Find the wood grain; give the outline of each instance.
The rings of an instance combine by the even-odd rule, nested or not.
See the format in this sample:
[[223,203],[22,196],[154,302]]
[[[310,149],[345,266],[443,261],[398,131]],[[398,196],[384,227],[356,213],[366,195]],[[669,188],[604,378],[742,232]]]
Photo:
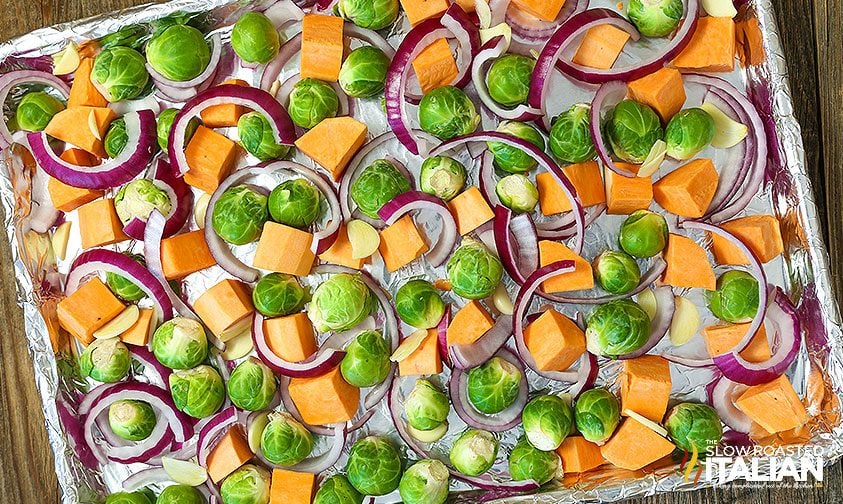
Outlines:
[[[812,179],[831,259],[832,276],[838,295],[843,291],[843,195],[843,48],[843,0],[774,0],[782,42],[785,48],[796,115],[802,127],[807,166]],[[0,335],[0,503],[52,503],[60,500],[51,451],[47,442],[40,405],[32,374],[32,364],[23,335],[22,315],[17,305],[8,243],[4,239],[0,241],[0,320],[4,321]],[[721,503],[759,503],[798,502],[802,504],[838,503],[843,501],[843,466],[839,463],[826,469],[824,481],[808,489],[761,488],[757,489],[730,487],[692,492],[682,492],[631,501],[650,504]],[[3,0],[0,15],[0,37],[6,39],[41,27],[107,12],[143,3],[135,0]]]

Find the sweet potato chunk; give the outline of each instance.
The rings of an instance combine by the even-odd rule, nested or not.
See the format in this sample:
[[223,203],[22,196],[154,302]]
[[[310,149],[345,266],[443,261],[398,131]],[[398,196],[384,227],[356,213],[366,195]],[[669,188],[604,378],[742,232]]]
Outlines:
[[339,181],[349,162],[365,142],[368,130],[366,125],[350,117],[342,116],[343,117],[328,118],[322,121],[299,138],[295,144],[301,151],[329,172],[335,181]]
[[563,469],[565,473],[578,473],[585,472],[600,466],[605,463],[600,447],[598,445],[587,440],[581,436],[568,436],[557,449],[556,452],[560,457]]
[[[721,227],[737,237],[753,252],[760,261],[766,263],[779,256],[784,250],[779,221],[774,215],[765,214],[763,215],[753,215],[732,220],[722,224]],[[719,235],[709,233],[712,243],[712,251],[716,261],[720,264],[738,265],[743,264],[748,264],[748,257],[730,242]]]
[[[104,192],[100,190],[74,187],[64,183],[57,179],[50,177],[48,184],[48,191],[50,194],[51,200],[56,209],[65,212],[70,212],[87,203],[103,196]],[[59,157],[63,160],[74,165],[89,167],[97,165],[99,160],[86,151],[76,148],[70,148],[62,153]]]
[[98,91],[91,81],[91,75],[94,62],[94,58],[90,57],[86,57],[81,60],[79,65],[74,73],[74,77],[67,102],[67,107],[108,107],[108,100]]
[[734,69],[736,40],[735,33],[735,24],[732,18],[706,16],[698,19],[697,26],[690,42],[673,61],[672,65],[678,69],[714,72],[730,72]]
[[494,326],[494,321],[491,316],[479,301],[471,300],[454,315],[447,330],[447,341],[449,346],[455,344],[464,345],[468,345],[476,341]]
[[433,42],[414,59],[412,64],[422,92],[426,93],[433,89],[451,84],[458,75],[459,71],[447,39],[441,38]]
[[314,425],[324,425],[348,421],[355,416],[358,407],[360,391],[343,380],[338,366],[324,375],[313,378],[294,378],[290,380],[289,391],[292,399],[305,422]]
[[599,69],[608,69],[612,67],[623,49],[630,36],[627,32],[608,24],[601,24],[588,29],[572,59],[573,63],[583,66]]
[[701,158],[689,162],[661,178],[653,186],[654,199],[664,209],[676,215],[692,218],[702,217],[707,210],[717,189],[719,177],[711,159]]
[[[617,214],[628,215],[637,210],[648,209],[653,201],[653,186],[650,177],[626,177],[607,169],[604,174],[605,178],[606,201],[608,214]],[[637,173],[637,167],[629,164],[616,162],[615,165],[632,173]]]
[[189,168],[188,172],[184,176],[185,182],[190,185],[210,194],[214,192],[222,180],[226,178],[232,172],[238,151],[236,143],[219,133],[204,126],[199,126],[191,138],[185,150],[185,154]]
[[[743,339],[750,327],[751,323],[731,324],[708,326],[701,329],[710,356],[716,356],[731,350]],[[750,363],[766,362],[772,356],[764,325],[761,326],[746,347],[739,354]]]
[[594,287],[594,280],[592,267],[590,263],[575,253],[561,242],[542,240],[539,244],[540,267],[564,260],[570,260],[574,261],[575,268],[574,272],[560,274],[544,281],[541,288],[546,292],[553,293],[590,289]]
[[119,336],[120,340],[127,344],[138,346],[146,346],[149,342],[153,333],[157,326],[156,316],[154,310],[150,308],[141,308],[139,311],[139,317],[135,324],[124,332]]
[[283,469],[273,469],[270,488],[270,499],[269,504],[311,504],[312,499],[316,489],[316,475],[312,473],[295,472]]
[[[582,163],[571,164],[562,169],[564,173],[574,187],[584,207],[606,203],[606,195],[599,165],[596,161],[587,161]],[[572,210],[571,204],[557,181],[550,173],[544,172],[536,175],[536,182],[539,195],[541,213],[548,216]]]
[[[203,124],[209,128],[215,128],[232,127],[236,126],[240,117],[250,110],[242,105],[228,103],[226,104],[214,105],[203,110],[200,115]],[[221,85],[228,84],[236,85],[244,87],[249,87],[248,83],[241,79],[231,79],[221,83]]]
[[419,347],[412,353],[398,363],[399,373],[400,376],[412,376],[438,374],[442,372],[442,364],[438,342],[438,332],[436,328],[427,330],[427,335]]
[[668,361],[661,357],[650,355],[645,355],[634,359],[625,360],[623,370],[619,378],[622,411],[629,409],[657,423],[661,421],[666,411],[672,385]]
[[411,25],[415,25],[427,19],[431,18],[438,17],[442,14],[449,8],[450,4],[448,0],[401,0],[400,2],[407,17]]
[[705,249],[689,238],[684,236],[670,233],[665,255],[666,267],[663,277],[663,282],[674,287],[687,288],[702,288],[710,290],[716,290],[716,278]]
[[749,387],[735,402],[736,406],[765,430],[771,434],[788,430],[804,424],[808,419],[807,412],[787,377],[783,375],[768,383]]
[[53,116],[44,131],[46,134],[80,148],[99,158],[107,157],[102,140],[105,136],[109,126],[113,120],[117,118],[117,114],[112,109],[105,107],[77,106],[64,109]]
[[393,272],[417,259],[423,254],[428,251],[428,247],[421,233],[415,224],[411,215],[407,214],[391,225],[381,231],[381,241],[378,249],[388,271]]
[[90,202],[78,208],[78,213],[82,247],[86,249],[120,242],[129,239],[123,231],[123,225],[116,212],[113,199],[103,199]]
[[251,451],[242,429],[236,425],[231,427],[210,453],[207,458],[207,467],[208,475],[214,483],[218,483],[230,474],[250,460],[254,455]]
[[330,82],[337,82],[343,59],[344,46],[343,37],[343,29],[344,23],[341,17],[309,14],[304,16],[302,23],[301,77],[318,79]]
[[586,344],[584,332],[570,319],[553,309],[549,309],[527,326],[524,332],[525,343],[538,368],[543,371],[564,371],[571,367],[586,350]]
[[520,9],[542,20],[550,22],[554,21],[558,15],[566,0],[512,0],[512,3]]
[[215,265],[216,263],[206,243],[203,229],[179,234],[162,240],[161,247],[161,258],[164,275],[169,280],[182,278],[188,275]]
[[70,295],[61,300],[57,306],[57,314],[60,325],[84,345],[90,344],[93,340],[93,333],[122,312],[125,307],[99,278],[94,277]]
[[335,241],[330,247],[319,255],[319,259],[326,262],[345,266],[351,268],[360,270],[369,260],[369,258],[353,259],[351,244],[349,240],[346,226],[343,222],[340,227]]
[[655,110],[663,122],[667,123],[671,117],[680,111],[686,99],[686,95],[681,74],[677,69],[665,67],[638,79],[629,82],[628,93],[631,99],[649,106]]
[[675,445],[634,418],[626,418],[621,424],[611,439],[601,447],[601,452],[604,458],[615,466],[629,470],[638,470],[670,454],[675,449]]
[[309,274],[316,256],[311,249],[313,234],[288,226],[269,221],[264,226],[253,261],[253,265],[258,268],[299,276],[304,276]]
[[461,235],[467,234],[494,218],[494,212],[479,190],[476,186],[471,186],[448,202],[447,204],[456,221],[458,230]]
[[245,331],[251,322],[251,317],[254,312],[250,289],[245,283],[230,279],[225,279],[209,288],[194,302],[193,306],[197,314],[212,332],[216,336],[222,341],[227,341]]
[[268,319],[264,320],[264,329],[269,347],[276,355],[289,362],[301,362],[312,356],[318,348],[313,327],[306,313],[302,312],[296,314]]

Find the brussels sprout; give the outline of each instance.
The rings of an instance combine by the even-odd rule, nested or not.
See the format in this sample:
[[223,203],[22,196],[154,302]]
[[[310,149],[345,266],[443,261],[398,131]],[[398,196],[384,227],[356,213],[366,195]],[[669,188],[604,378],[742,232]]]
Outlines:
[[468,398],[474,408],[483,413],[494,414],[501,412],[513,403],[518,395],[521,382],[524,378],[521,372],[515,365],[500,357],[493,357],[486,362],[470,370],[468,374],[467,386]]
[[126,184],[119,189],[114,199],[114,203],[117,214],[123,224],[127,224],[135,218],[146,221],[153,210],[158,210],[164,217],[170,214],[173,204],[167,192],[157,186],[150,179],[136,179]]
[[586,440],[597,443],[602,443],[608,440],[614,432],[619,422],[620,416],[618,399],[606,389],[596,388],[583,392],[577,400],[574,410],[574,414],[577,428]]
[[422,165],[419,180],[420,188],[422,191],[440,198],[447,202],[454,198],[464,188],[467,176],[465,166],[458,161],[452,158],[444,156],[435,156],[425,160]]
[[227,189],[221,194],[214,207],[212,217],[213,230],[224,240],[235,245],[243,245],[257,240],[261,235],[263,226],[268,219],[268,197],[247,185],[238,185]]
[[125,121],[123,118],[118,118],[110,124],[105,137],[103,140],[103,145],[107,155],[111,158],[116,158],[123,150],[128,141],[128,136]]
[[505,107],[513,107],[525,103],[529,93],[532,76],[536,61],[526,56],[515,54],[505,54],[494,61],[490,67],[486,79],[487,85],[490,95],[494,101]]
[[105,504],[153,504],[152,500],[143,492],[118,492],[109,495],[105,500]]
[[473,103],[464,92],[454,86],[444,86],[432,90],[425,94],[419,105],[419,120],[421,128],[441,140],[447,140],[473,132],[481,120]]
[[450,462],[460,472],[469,476],[478,476],[489,470],[494,464],[498,449],[498,442],[490,432],[476,429],[468,429],[453,443],[449,455]]
[[[144,298],[146,294],[135,284],[126,278],[116,273],[106,272],[106,284],[113,293],[122,299],[129,301],[137,301]],[[146,266],[144,258],[142,255],[123,252],[128,256],[143,266]]]
[[647,210],[637,210],[628,217],[621,226],[619,234],[619,245],[624,251],[633,256],[643,258],[652,257],[658,254],[666,247],[669,233],[666,221],[663,216]]
[[706,292],[707,306],[715,316],[724,321],[734,323],[743,323],[752,320],[757,313],[759,302],[759,288],[757,279],[747,272],[739,270],[731,270],[724,273],[717,279],[716,290]]
[[448,416],[450,407],[448,397],[426,379],[418,379],[413,388],[404,401],[405,412],[409,425],[418,430],[425,431],[433,430],[445,422]]
[[265,64],[274,59],[278,53],[280,46],[280,38],[278,32],[272,22],[265,14],[258,12],[245,12],[234,25],[231,35],[231,46],[240,59],[250,63]]
[[187,369],[197,366],[206,359],[208,351],[208,343],[204,329],[200,323],[192,319],[181,317],[175,317],[157,328],[153,335],[152,342],[152,350],[157,360],[167,367],[173,369]]
[[271,370],[259,360],[252,358],[239,363],[232,373],[227,384],[229,398],[234,405],[243,410],[250,411],[256,411],[266,409],[270,404],[277,389],[275,378]]
[[[159,115],[157,123],[157,142],[162,151],[167,152],[170,132],[175,118],[180,111],[179,109],[171,108],[162,111]],[[199,120],[196,118],[189,120],[185,135],[185,141],[189,140],[199,126]]]
[[[518,148],[499,142],[487,142],[488,148],[494,153],[494,164],[498,169],[510,173],[527,173],[537,166],[538,161],[526,152]],[[516,121],[503,121],[498,125],[497,132],[506,134],[531,143],[544,151],[545,141],[541,134],[533,127],[525,123]]]
[[594,259],[593,264],[594,275],[601,287],[608,292],[615,294],[625,294],[633,290],[638,284],[640,280],[640,269],[635,259],[625,252],[606,250]]
[[241,116],[237,123],[238,135],[241,143],[245,150],[262,161],[282,158],[288,155],[291,149],[290,146],[278,144],[275,139],[273,131],[266,117],[261,112],[250,112]]
[[682,0],[631,0],[628,7],[628,16],[641,34],[648,37],[663,37],[669,35],[677,26],[683,15],[684,8]]
[[268,204],[270,216],[275,222],[302,229],[310,226],[320,217],[322,195],[316,187],[306,179],[298,178],[285,181],[274,188],[270,194]]
[[142,54],[132,48],[121,46],[117,46],[102,51],[96,57],[91,74],[91,80],[103,94],[110,103],[135,98],[141,95],[149,79],[149,75],[146,68],[146,62]]
[[527,480],[534,480],[540,484],[544,484],[554,478],[561,469],[559,456],[553,451],[543,451],[536,448],[530,444],[527,440],[522,438],[516,443],[511,452],[509,458],[509,470],[512,480],[516,481]]
[[152,407],[146,402],[134,400],[119,400],[114,402],[109,406],[108,413],[109,426],[114,434],[124,439],[131,441],[141,441],[149,437],[155,427],[157,422],[156,415]]
[[309,456],[312,451],[314,442],[311,433],[299,422],[287,413],[271,413],[269,422],[263,431],[260,444],[263,455],[272,463],[283,466],[291,466],[300,462]]
[[397,20],[399,13],[399,0],[340,0],[335,8],[338,15],[360,27],[375,30],[380,30],[389,26]]
[[252,292],[253,303],[257,311],[266,317],[275,317],[293,314],[301,311],[310,298],[310,290],[302,286],[294,276],[280,273],[271,273],[259,279]]
[[700,108],[691,108],[680,111],[671,118],[666,127],[665,136],[667,155],[677,160],[686,160],[693,157],[711,143],[715,134],[715,124],[713,118],[704,110]]
[[703,457],[707,456],[707,451],[720,443],[723,433],[721,421],[716,410],[709,405],[697,403],[680,403],[673,407],[668,414],[665,422],[665,426],[671,438],[679,448],[689,452],[697,451]]
[[501,261],[480,242],[474,239],[466,238],[449,259],[446,267],[447,275],[454,293],[464,298],[473,300],[482,299],[490,296],[500,283],[503,271]]
[[641,164],[646,158],[655,142],[663,138],[663,131],[659,117],[650,107],[630,99],[625,99],[617,104],[605,125],[605,131],[614,154],[621,159],[630,163]]
[[556,450],[571,431],[574,421],[571,407],[568,402],[555,395],[539,395],[528,402],[522,413],[522,422],[527,439],[535,448],[545,451]]
[[18,128],[23,131],[36,132],[44,130],[54,115],[66,108],[64,103],[46,92],[40,91],[26,93],[21,100],[16,110],[15,117]]
[[594,158],[596,153],[590,129],[590,103],[576,103],[570,109],[556,117],[552,125],[549,136],[549,146],[551,151],[557,159],[570,163],[580,163]]
[[428,281],[421,279],[412,279],[404,284],[397,290],[394,301],[396,311],[403,322],[416,328],[425,329],[433,328],[438,324],[445,312],[445,304],[436,288]]
[[335,474],[324,481],[316,493],[314,499],[313,504],[362,504],[363,500],[363,496],[352,486],[344,475],[340,474]]
[[357,274],[341,273],[332,276],[317,287],[308,306],[308,316],[318,332],[326,332],[331,331],[340,332],[355,327],[374,311],[378,302],[363,280]]
[[374,436],[369,436],[355,442],[350,451],[346,469],[348,479],[352,486],[364,495],[378,496],[387,494],[398,488],[402,470],[402,463],[398,452],[392,444],[385,438]]
[[335,117],[339,110],[339,99],[335,91],[328,83],[312,78],[305,78],[296,83],[290,93],[288,111],[293,122],[300,127],[307,129],[312,128],[328,117]]
[[172,485],[164,489],[159,495],[155,504],[205,504],[206,501],[202,494],[195,488],[187,485]]
[[636,302],[626,299],[621,299],[608,302],[597,307],[590,316],[587,322],[586,336],[588,350],[595,355],[611,357],[611,358],[637,350],[643,346],[649,338],[650,330],[650,320],[645,311]]
[[196,28],[182,24],[175,24],[154,35],[147,45],[146,50],[147,61],[152,68],[167,79],[175,81],[188,81],[197,77],[205,70],[210,62],[210,49],[201,32]]
[[85,349],[79,360],[82,375],[103,383],[111,383],[119,381],[128,375],[131,364],[131,359],[129,351],[125,344],[117,338],[109,338],[111,339],[95,340]]
[[181,411],[194,418],[205,418],[215,413],[223,405],[225,398],[225,388],[221,376],[213,367],[206,365],[200,365],[194,368],[174,371],[169,378],[169,383],[174,404]]
[[425,459],[417,462],[408,468],[404,473],[399,484],[399,493],[403,504],[444,504],[449,494],[449,472],[446,466],[438,460],[432,459]]
[[357,98],[371,98],[383,92],[387,71],[391,61],[382,50],[372,46],[362,46],[350,52],[342,65],[339,76],[339,83],[341,87],[349,96]]
[[352,183],[350,189],[350,196],[363,214],[373,219],[380,219],[378,212],[382,206],[398,195],[411,190],[410,181],[390,162],[384,159],[378,159],[362,171]]
[[223,504],[268,504],[270,496],[270,474],[266,469],[250,464],[246,464],[235,471],[224,480],[220,488],[220,492]]
[[391,353],[390,345],[378,331],[368,330],[360,333],[355,338],[346,348],[346,353],[341,362],[340,367],[341,373],[346,382],[357,387],[370,387],[382,382],[389,373],[391,366],[389,358]]
[[504,177],[497,182],[496,187],[496,193],[502,204],[515,212],[532,212],[538,203],[539,194],[535,184],[525,176],[519,173],[515,173]]

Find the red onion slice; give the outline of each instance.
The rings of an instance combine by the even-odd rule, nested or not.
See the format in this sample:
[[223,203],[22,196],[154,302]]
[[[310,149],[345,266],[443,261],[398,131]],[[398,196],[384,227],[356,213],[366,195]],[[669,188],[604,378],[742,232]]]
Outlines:
[[84,466],[90,469],[96,469],[99,463],[96,457],[89,447],[85,439],[84,429],[79,417],[81,413],[77,416],[63,398],[56,399],[56,406],[59,419],[65,432],[68,445]]
[[495,210],[494,231],[495,243],[499,256],[507,271],[516,283],[522,285],[526,280],[539,266],[539,257],[538,238],[535,226],[529,214],[522,214],[513,218],[511,210],[501,205],[496,205]]
[[299,463],[285,469],[297,472],[302,472],[318,474],[332,467],[339,459],[342,454],[347,438],[348,432],[346,423],[339,423],[334,426],[332,434],[332,444],[330,449],[322,454],[306,459]]
[[48,232],[58,220],[61,214],[54,206],[49,191],[49,177],[45,171],[40,167],[36,166],[31,178],[30,208],[25,222],[31,230],[42,234]]
[[392,225],[400,218],[412,211],[419,210],[431,211],[439,215],[441,222],[441,229],[436,243],[425,255],[428,262],[434,267],[441,266],[448,258],[456,243],[458,234],[456,222],[447,205],[441,199],[426,193],[418,191],[409,191],[398,195],[381,207],[378,213],[387,225]]
[[278,53],[274,59],[265,65],[260,81],[259,86],[261,89],[268,92],[281,73],[286,64],[297,54],[301,51],[302,39],[302,34],[298,33],[285,42],[280,48]]
[[228,429],[237,424],[238,418],[237,411],[234,406],[230,406],[213,416],[203,427],[199,432],[197,444],[197,461],[200,466],[207,467],[207,459],[212,450],[221,439]]
[[151,383],[164,389],[169,390],[169,377],[173,371],[159,362],[148,348],[141,346],[129,346],[133,358],[143,365],[145,374],[150,376],[157,383]]
[[437,334],[437,342],[439,349],[440,358],[446,365],[450,367],[452,363],[451,363],[449,347],[447,339],[447,330],[451,320],[451,305],[447,304],[442,318],[436,328]]
[[[69,95],[69,88],[67,84],[58,77],[44,71],[32,70],[16,70],[3,74],[0,78],[0,106],[2,108],[11,90],[17,86],[27,84],[45,85],[53,88],[63,97],[67,99]],[[0,149],[4,149],[10,146],[13,142],[12,134],[9,130],[5,121],[0,120]]]
[[639,357],[647,353],[659,343],[668,332],[675,310],[675,300],[672,289],[668,285],[654,288],[653,292],[656,302],[656,311],[655,315],[651,321],[650,336],[643,346],[637,350],[627,354],[619,355],[617,359],[631,359]]
[[344,22],[343,32],[344,36],[354,38],[377,48],[381,50],[388,58],[392,59],[396,51],[382,35],[376,31],[360,27],[351,22]]
[[[153,179],[153,184],[167,193],[172,204],[171,210],[166,217],[163,237],[168,237],[174,235],[185,226],[191,214],[194,198],[192,190],[181,177],[176,177],[169,163],[163,159],[159,159]],[[143,240],[146,224],[145,220],[136,217],[124,226],[123,230],[127,235],[136,240]]]
[[222,42],[219,34],[212,34],[209,41],[211,46],[210,58],[209,63],[204,71],[194,78],[186,81],[176,81],[168,79],[158,72],[148,62],[145,67],[156,86],[177,90],[188,89],[194,90],[213,77],[219,64],[222,51]]
[[709,401],[711,405],[718,413],[723,423],[733,430],[742,433],[747,433],[751,430],[752,421],[748,416],[735,406],[734,401],[746,388],[746,386],[732,381],[725,377],[721,377],[706,387]]
[[448,349],[448,354],[456,370],[467,370],[483,364],[498,352],[512,335],[513,325],[512,316],[502,315],[495,321],[494,326],[476,341],[469,345],[453,344]]
[[480,166],[478,174],[478,185],[481,193],[489,204],[494,207],[502,204],[495,190],[496,186],[494,163],[494,154],[488,149],[481,154]]
[[521,121],[530,121],[541,117],[541,111],[527,104],[522,104],[510,109],[502,107],[490,95],[486,81],[486,74],[493,61],[505,53],[509,45],[506,39],[502,36],[498,36],[485,43],[473,61],[471,71],[472,81],[482,103],[493,113],[502,119]]
[[129,476],[123,481],[122,486],[123,491],[128,492],[134,492],[150,485],[169,481],[172,480],[162,466],[152,466],[134,473]]
[[[540,239],[562,240],[570,238],[576,233],[574,216],[569,211],[557,220],[547,221],[536,223],[537,234]],[[604,214],[607,208],[606,204],[598,204],[584,209],[584,225],[586,228],[594,223],[600,217]]]
[[631,291],[625,294],[611,295],[605,295],[591,298],[581,297],[575,297],[564,295],[546,293],[540,289],[535,292],[543,298],[554,302],[568,304],[586,304],[590,305],[603,304],[614,300],[623,299],[627,299],[638,294],[661,277],[666,267],[665,261],[660,257],[656,257],[651,266],[644,274],[641,278],[638,285]]
[[264,318],[261,314],[255,313],[252,325],[252,335],[256,351],[259,357],[263,362],[277,373],[287,377],[304,378],[316,377],[323,375],[338,365],[345,355],[344,351],[324,346],[318,350],[316,354],[301,362],[294,363],[285,360],[273,352],[269,345],[263,326]]
[[291,23],[299,22],[303,19],[305,14],[301,7],[294,2],[286,1],[276,1],[264,10],[262,14],[266,15],[276,28],[280,29]]

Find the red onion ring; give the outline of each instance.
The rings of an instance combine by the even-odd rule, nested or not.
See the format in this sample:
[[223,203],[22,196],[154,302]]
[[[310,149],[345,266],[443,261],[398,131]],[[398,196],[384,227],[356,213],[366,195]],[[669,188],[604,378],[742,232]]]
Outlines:
[[376,31],[369,29],[360,27],[351,22],[345,21],[343,29],[344,36],[354,38],[375,47],[379,49],[391,60],[394,56],[396,51],[382,35]]
[[495,208],[494,231],[495,243],[498,254],[505,268],[516,283],[522,285],[526,280],[539,266],[539,254],[538,239],[535,226],[529,214],[523,214],[513,217],[511,210],[498,204]]
[[265,65],[259,84],[260,89],[268,92],[281,73],[286,64],[297,54],[301,51],[302,33],[300,32],[281,45],[278,53],[274,59]]
[[207,467],[207,459],[213,449],[227,431],[230,428],[237,424],[238,417],[236,407],[230,406],[213,416],[203,427],[199,432],[197,444],[197,461],[200,466]]
[[[199,86],[211,79],[214,75],[219,64],[222,51],[222,42],[219,34],[212,34],[209,39],[211,47],[210,58],[209,63],[204,71],[194,78],[186,81],[176,81],[168,79],[161,74],[148,63],[146,64],[146,68],[150,76],[154,82],[164,93],[169,95],[168,91],[191,90],[191,97],[196,91]],[[184,101],[183,99],[176,101]]]
[[494,326],[490,329],[475,342],[467,345],[459,344],[449,345],[448,354],[455,370],[467,370],[483,364],[501,350],[507,340],[512,336],[513,324],[512,316],[501,315],[495,322]]
[[274,26],[279,29],[288,24],[302,20],[305,14],[301,7],[293,2],[281,0],[275,2],[264,10],[263,14],[267,16]]
[[451,320],[451,305],[447,304],[442,318],[436,328],[437,334],[437,343],[441,360],[448,366],[450,367],[452,363],[451,363],[449,347],[447,339],[447,330]]
[[56,406],[59,419],[64,429],[68,445],[83,465],[90,469],[96,469],[99,463],[96,457],[87,444],[85,440],[84,428],[78,416],[74,414],[70,407],[63,398],[56,399]]
[[616,358],[623,360],[637,358],[647,353],[661,341],[667,333],[671,324],[675,310],[675,301],[672,288],[668,286],[661,286],[655,288],[653,292],[656,302],[656,312],[650,327],[650,336],[643,346],[637,350],[626,354],[620,355]]
[[540,289],[535,292],[542,298],[558,303],[573,304],[586,304],[590,305],[603,304],[614,300],[623,299],[627,299],[638,294],[658,279],[663,273],[666,267],[666,263],[660,256],[654,259],[650,269],[645,272],[638,284],[633,290],[625,294],[611,295],[605,295],[592,298],[583,298],[547,293]]
[[[58,77],[44,71],[32,70],[15,70],[0,76],[0,108],[4,105],[10,91],[17,86],[27,84],[38,84],[52,87],[67,100],[70,91],[67,84]],[[10,146],[13,142],[12,134],[9,130],[5,121],[0,120],[0,149],[4,149]]]
[[401,217],[415,210],[424,210],[431,211],[439,215],[441,222],[439,237],[436,243],[425,255],[428,262],[434,267],[442,265],[448,258],[456,243],[458,234],[456,222],[448,207],[441,199],[426,193],[418,191],[409,191],[398,195],[382,206],[378,213],[387,225],[392,225]]
[[733,430],[742,433],[747,433],[751,430],[752,421],[748,416],[735,406],[734,399],[747,388],[746,386],[732,381],[724,377],[720,377],[715,381],[710,383],[706,388],[709,401],[718,413],[723,423]]
[[[539,239],[563,240],[574,236],[576,231],[574,217],[569,211],[557,219],[536,223],[537,234]],[[606,204],[598,204],[584,209],[584,225],[586,228],[594,223],[600,217],[604,214],[607,208]]]
[[490,95],[486,81],[486,74],[493,61],[505,53],[510,43],[502,36],[496,36],[481,47],[472,64],[471,71],[472,81],[482,103],[493,113],[502,119],[521,121],[531,121],[541,117],[541,111],[527,104],[521,104],[511,109],[500,106]]
[[170,477],[162,466],[152,466],[134,473],[129,476],[123,481],[122,486],[123,491],[128,492],[134,492],[150,485],[170,481]]
[[[339,423],[334,425],[331,435],[333,441],[330,449],[322,454],[308,458],[292,466],[282,468],[286,470],[309,473],[318,474],[332,467],[339,459],[344,449],[348,434],[347,423]],[[269,467],[283,467],[271,463],[267,460]],[[265,459],[262,454],[260,458]]]
[[147,348],[143,346],[129,346],[133,358],[143,365],[145,374],[157,383],[150,383],[168,391],[169,389],[169,377],[173,372],[157,360],[152,352]]
[[30,206],[29,213],[26,217],[26,225],[32,230],[38,233],[46,233],[58,220],[61,214],[54,206],[49,191],[49,177],[43,169],[37,166],[32,174],[30,184],[31,189],[30,194]]
[[496,184],[495,178],[494,159],[494,155],[490,150],[486,149],[481,155],[480,166],[478,173],[478,185],[481,193],[488,203],[493,207],[501,205],[500,199],[497,195],[495,188]]
[[[153,184],[167,193],[172,205],[171,211],[165,216],[166,220],[163,237],[168,237],[175,234],[184,227],[190,217],[194,199],[192,190],[181,177],[176,177],[169,163],[164,158],[159,158],[153,179]],[[146,226],[146,220],[135,217],[123,227],[124,232],[130,237],[136,240],[143,240]]]

